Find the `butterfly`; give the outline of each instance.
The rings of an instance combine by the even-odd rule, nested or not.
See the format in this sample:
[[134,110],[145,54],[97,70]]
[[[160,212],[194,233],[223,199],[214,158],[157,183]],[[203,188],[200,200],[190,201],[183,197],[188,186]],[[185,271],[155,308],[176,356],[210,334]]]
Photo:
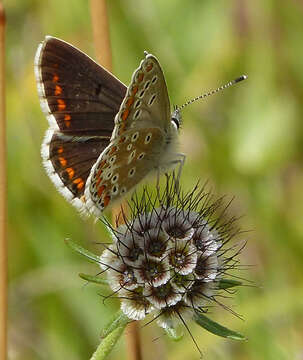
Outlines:
[[41,108],[50,123],[41,148],[43,164],[51,180],[62,195],[81,211],[100,216],[104,210],[116,202],[121,201],[122,197],[153,172],[159,173],[184,162],[184,155],[177,152],[178,144],[178,135],[181,118],[179,107],[171,113],[167,88],[163,72],[156,57],[145,52],[145,57],[134,72],[128,88],[113,75],[82,52],[66,42],[53,37],[47,36],[37,49],[35,60],[35,73]]

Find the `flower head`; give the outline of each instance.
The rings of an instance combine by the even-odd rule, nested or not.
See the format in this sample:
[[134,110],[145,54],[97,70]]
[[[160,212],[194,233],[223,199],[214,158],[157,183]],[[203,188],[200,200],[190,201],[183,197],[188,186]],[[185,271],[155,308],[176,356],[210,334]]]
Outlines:
[[162,194],[156,193],[155,199],[145,187],[141,198],[135,194],[129,204],[132,215],[129,220],[122,211],[124,224],[114,228],[107,222],[112,234],[113,242],[103,253],[100,257],[100,266],[106,272],[111,288],[119,297],[121,301],[121,309],[126,316],[133,320],[143,319],[147,314],[154,313],[159,325],[164,328],[169,328],[173,327],[185,318],[191,317],[200,312],[206,312],[210,304],[216,302],[216,296],[220,293],[219,284],[227,270],[236,266],[232,255],[227,255],[233,248],[226,248],[226,244],[235,233],[234,221],[225,219],[222,215],[217,215],[223,203],[221,199],[214,201],[210,193],[205,192],[197,186],[189,193],[183,193],[178,186],[174,177],[169,177],[167,181],[165,190]]

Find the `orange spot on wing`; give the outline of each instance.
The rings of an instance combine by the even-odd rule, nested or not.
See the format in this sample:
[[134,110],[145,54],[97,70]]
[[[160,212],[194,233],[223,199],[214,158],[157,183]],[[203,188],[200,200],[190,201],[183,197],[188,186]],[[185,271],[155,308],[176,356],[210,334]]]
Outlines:
[[138,91],[138,86],[134,86],[136,87],[133,87],[132,92],[133,97]]
[[59,147],[57,151],[59,153],[57,154],[62,154],[64,150],[62,146],[60,147]]
[[148,72],[153,68],[153,64],[151,63],[146,66],[146,71]]
[[100,176],[97,181],[96,183],[96,187],[98,187],[103,178],[101,177],[103,176]]
[[65,110],[66,108],[66,104],[63,99],[57,99],[58,106],[58,110],[61,111]]
[[96,177],[100,177],[103,171],[102,169],[101,169],[97,172]]
[[60,95],[62,92],[62,88],[58,85],[56,85],[55,88],[55,95]]
[[70,123],[71,117],[69,114],[65,114],[64,117],[64,119],[66,127],[70,127]]
[[110,155],[117,151],[117,146],[113,146],[109,154]]
[[121,116],[123,121],[125,121],[126,120],[128,116],[130,111],[128,110],[130,109],[128,109],[124,110],[125,111],[121,114],[123,115]]
[[77,187],[79,190],[83,188],[84,184],[84,180],[83,182],[82,178],[78,177],[80,178],[76,178],[73,182],[75,184],[77,184]]
[[104,198],[104,207],[105,207],[109,204],[110,200],[110,196],[106,195]]
[[77,186],[77,187],[80,191],[83,187],[84,185],[84,183],[82,180]]
[[143,80],[144,76],[143,72],[142,74],[141,72],[138,76],[137,81],[139,83]]
[[134,100],[133,96],[132,98],[131,96],[126,103],[126,107],[128,108],[133,104]]
[[119,143],[122,143],[126,141],[126,137],[124,136],[122,136],[119,141]]
[[56,74],[55,73],[52,80],[54,83],[58,82],[59,78],[60,77]]
[[125,122],[123,123],[121,123],[118,133],[119,134],[121,134],[123,131],[125,126]]
[[102,194],[106,187],[107,186],[104,185],[100,186],[97,192],[99,197],[101,197]]
[[62,166],[65,167],[67,164],[67,160],[63,157],[59,157],[59,161]]
[[66,170],[70,179],[72,179],[75,173],[74,169],[70,167],[68,168],[66,168]]
[[106,160],[104,160],[100,163],[99,167],[100,171],[103,167],[107,167],[105,166],[106,164]]

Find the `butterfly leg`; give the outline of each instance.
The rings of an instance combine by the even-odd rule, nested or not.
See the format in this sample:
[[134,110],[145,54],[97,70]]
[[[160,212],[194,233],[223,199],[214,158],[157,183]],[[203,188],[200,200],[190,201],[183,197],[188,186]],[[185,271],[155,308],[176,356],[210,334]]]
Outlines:
[[[173,174],[175,174],[175,170],[174,169],[179,165],[175,182],[175,190],[176,192],[179,190],[180,180],[181,175],[184,164],[186,159],[186,155],[181,153],[177,153],[176,156],[176,160],[174,160],[167,164],[166,168],[173,168]],[[165,175],[168,176],[168,174],[169,173],[165,172]],[[175,175],[174,176],[175,178]]]
[[157,169],[157,175],[156,186],[157,198],[161,199],[160,198],[160,169]]
[[[168,168],[174,168],[179,165],[179,166],[175,183],[175,191],[177,192],[179,189],[180,178],[185,161],[186,157],[186,155],[181,153],[177,153],[176,156],[176,160],[174,160],[166,164],[164,168],[170,169]],[[156,189],[157,193],[157,196],[160,200],[160,175],[162,171],[163,173],[163,168],[158,168],[157,171]],[[169,176],[168,173],[165,170],[165,175],[168,180]]]
[[179,166],[177,173],[176,184],[176,191],[180,190],[179,189],[180,183],[180,179],[183,167],[186,159],[186,155],[182,153],[177,153],[179,154],[175,154],[180,158],[176,160],[173,162],[180,165]]

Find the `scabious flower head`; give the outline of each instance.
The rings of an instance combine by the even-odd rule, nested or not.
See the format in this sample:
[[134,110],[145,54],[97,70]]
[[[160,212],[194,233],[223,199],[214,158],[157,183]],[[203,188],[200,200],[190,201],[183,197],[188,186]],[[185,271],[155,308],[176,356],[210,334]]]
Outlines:
[[213,196],[197,185],[188,193],[184,193],[179,187],[173,176],[167,178],[165,190],[161,193],[152,194],[146,187],[140,197],[135,193],[129,203],[131,215],[129,219],[122,210],[124,224],[113,228],[106,220],[113,238],[113,243],[104,250],[100,257],[100,265],[106,274],[113,293],[121,299],[121,309],[128,318],[134,320],[141,320],[148,314],[153,313],[159,325],[165,329],[174,327],[180,323],[198,313],[205,313],[210,305],[220,303],[216,299],[220,292],[220,282],[229,270],[238,266],[235,257],[234,248],[228,247],[228,242],[238,231],[234,225],[234,218],[226,219],[223,204],[223,199],[214,200]]

